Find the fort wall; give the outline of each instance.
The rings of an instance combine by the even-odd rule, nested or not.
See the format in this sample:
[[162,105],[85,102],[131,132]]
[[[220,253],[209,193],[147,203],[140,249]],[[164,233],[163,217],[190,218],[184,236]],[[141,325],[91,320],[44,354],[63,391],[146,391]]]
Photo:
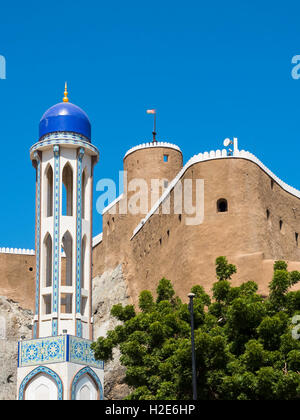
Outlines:
[[[145,221],[142,228],[132,237],[132,261],[127,279],[135,302],[137,298],[137,292],[146,288],[154,290],[160,278],[164,276],[172,280],[176,290],[183,298],[194,284],[202,284],[209,293],[215,278],[215,259],[222,254],[238,267],[238,274],[233,276],[233,284],[239,284],[244,281],[252,280],[258,282],[261,294],[267,294],[269,283],[272,277],[272,270],[263,270],[265,260],[284,259],[290,261],[300,261],[300,251],[295,235],[300,229],[300,215],[295,209],[300,208],[300,199],[283,190],[276,182],[255,163],[244,159],[224,159],[203,161],[190,166],[184,174],[183,179],[196,178],[204,179],[204,222],[197,226],[187,226],[185,222],[186,215],[174,215],[154,214]],[[217,203],[220,198],[227,199],[228,212],[217,212]],[[171,209],[174,198],[174,189],[171,193]],[[160,214],[162,209],[161,203],[159,209]]]
[[[251,280],[258,283],[260,293],[267,295],[268,285],[272,278],[273,262],[278,259],[283,259],[289,262],[289,269],[300,269],[300,192],[284,183],[273,174],[254,156],[247,152],[237,151],[234,156],[227,156],[226,151],[213,152],[196,155],[182,168],[182,154],[176,146],[164,144],[153,146],[145,144],[133,149],[127,153],[124,159],[124,169],[127,173],[127,182],[135,178],[144,178],[147,182],[149,196],[151,191],[151,179],[168,179],[168,185],[160,199],[146,214],[135,214],[121,212],[129,203],[131,192],[125,192],[103,211],[103,233],[97,237],[93,244],[93,278],[97,277],[121,264],[123,274],[131,301],[137,303],[139,292],[144,289],[155,290],[158,282],[162,277],[167,277],[172,281],[178,294],[184,299],[194,284],[202,284],[208,293],[215,281],[215,259],[222,254],[231,262],[237,265],[238,272],[232,279],[234,285]],[[0,294],[20,302],[21,307],[33,309],[35,282],[35,256],[31,253],[23,254],[17,250],[10,254],[0,249]],[[204,180],[204,218],[202,224],[189,226],[186,222],[187,214],[162,214],[163,199],[170,197],[170,208],[174,209],[174,188],[179,181],[200,179]],[[221,199],[227,200],[227,211],[219,211],[217,202]],[[164,157],[168,153],[168,161],[164,163]],[[193,189],[194,205],[196,193]]]

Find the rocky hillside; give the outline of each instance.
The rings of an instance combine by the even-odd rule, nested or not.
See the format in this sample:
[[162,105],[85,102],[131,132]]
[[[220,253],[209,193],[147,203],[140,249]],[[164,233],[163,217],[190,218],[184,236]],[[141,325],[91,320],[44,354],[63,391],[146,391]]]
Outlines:
[[[120,303],[124,305],[130,304],[129,298],[125,281],[122,272],[122,266],[120,265],[113,270],[105,272],[102,276],[96,277],[93,281],[93,298],[94,336],[95,340],[100,336],[105,336],[107,332],[118,324],[118,321],[110,316],[110,311],[113,305]],[[112,362],[105,364],[105,398],[111,400],[122,399],[131,392],[128,387],[124,382],[124,375],[125,371],[119,361],[120,352],[117,349],[114,353],[114,358]]]
[[33,315],[31,311],[22,309],[17,303],[2,296],[0,296],[0,400],[16,400],[17,368],[17,342],[22,338],[31,338],[32,322]]

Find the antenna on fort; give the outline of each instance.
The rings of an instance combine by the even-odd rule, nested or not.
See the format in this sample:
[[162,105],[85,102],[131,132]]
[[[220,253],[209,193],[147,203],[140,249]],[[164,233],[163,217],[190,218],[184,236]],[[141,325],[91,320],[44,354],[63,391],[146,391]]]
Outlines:
[[229,154],[232,155],[232,152],[234,153],[234,152],[238,151],[238,139],[234,137],[232,141],[230,138],[227,138],[223,141],[223,145],[226,147],[230,146],[228,145],[233,145],[233,150],[233,152],[231,148],[230,150],[229,148]]
[[154,126],[152,134],[153,134],[153,143],[157,142],[156,137],[157,132],[156,131],[156,110],[154,109],[150,109],[146,111],[148,115],[149,114],[153,114],[154,116]]

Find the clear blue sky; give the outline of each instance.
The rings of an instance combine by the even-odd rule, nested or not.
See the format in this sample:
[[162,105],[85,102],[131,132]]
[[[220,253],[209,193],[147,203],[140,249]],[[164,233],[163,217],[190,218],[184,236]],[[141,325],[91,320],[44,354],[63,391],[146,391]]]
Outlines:
[[[65,79],[69,83],[70,100],[84,109],[92,120],[93,142],[100,150],[100,161],[95,170],[95,181],[104,177],[118,179],[118,171],[122,169],[122,157],[128,149],[151,138],[152,120],[144,111],[148,108],[156,108],[158,112],[158,140],[174,142],[182,148],[185,162],[196,153],[220,148],[225,137],[238,136],[240,148],[251,151],[285,182],[300,189],[300,81],[291,78],[291,58],[300,52],[299,1],[196,1],[158,0],[74,1],[55,0],[50,2],[34,1],[16,1],[1,3],[0,20],[0,54],[5,56],[7,61],[7,80],[0,80],[1,201],[0,212],[0,246],[34,248],[35,202],[35,173],[29,158],[29,148],[37,140],[39,120],[44,112],[62,98]],[[96,212],[94,202],[94,235],[102,231],[101,218]]]

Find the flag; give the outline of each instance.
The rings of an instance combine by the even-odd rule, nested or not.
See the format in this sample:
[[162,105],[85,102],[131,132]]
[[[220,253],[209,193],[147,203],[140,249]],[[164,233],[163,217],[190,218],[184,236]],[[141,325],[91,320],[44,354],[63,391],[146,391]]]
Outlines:
[[156,110],[154,109],[150,109],[146,111],[148,115],[149,114],[156,114]]

